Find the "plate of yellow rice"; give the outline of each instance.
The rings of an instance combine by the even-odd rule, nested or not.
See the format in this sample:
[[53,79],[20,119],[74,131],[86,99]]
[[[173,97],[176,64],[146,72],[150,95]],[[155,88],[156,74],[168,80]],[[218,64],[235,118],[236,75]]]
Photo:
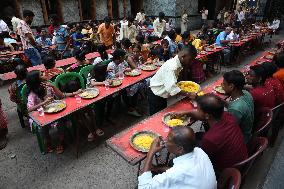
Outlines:
[[156,138],[160,136],[160,135],[152,131],[148,130],[144,131],[134,132],[130,139],[130,145],[136,150],[142,152],[148,152],[150,148],[152,143]]

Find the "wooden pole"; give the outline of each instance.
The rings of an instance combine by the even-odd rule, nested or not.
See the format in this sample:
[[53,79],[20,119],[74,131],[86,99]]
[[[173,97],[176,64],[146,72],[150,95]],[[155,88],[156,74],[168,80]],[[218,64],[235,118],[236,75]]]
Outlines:
[[112,18],[113,17],[112,10],[112,0],[107,0],[107,6],[108,16]]
[[61,22],[62,22],[63,24],[64,20],[62,12],[62,6],[63,8],[62,4],[62,0],[55,1],[57,2],[56,6],[57,4],[56,8],[58,9],[56,11],[60,21]]
[[22,18],[21,9],[21,0],[14,0],[15,4],[14,2],[15,6],[15,16],[19,18]]
[[78,5],[79,11],[80,21],[84,20],[83,19],[82,9],[82,5],[81,0],[78,0]]
[[46,5],[45,0],[40,0],[42,11],[45,25],[46,24],[48,24],[49,18],[48,20],[48,15]]
[[96,0],[92,0],[92,19],[94,19],[95,21],[96,17]]
[[123,0],[123,9],[124,17],[126,17],[126,0]]

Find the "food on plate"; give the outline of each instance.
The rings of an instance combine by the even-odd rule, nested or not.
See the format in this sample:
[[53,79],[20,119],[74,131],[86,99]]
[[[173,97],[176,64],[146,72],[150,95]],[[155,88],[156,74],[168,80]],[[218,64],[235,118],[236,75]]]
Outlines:
[[182,81],[177,84],[177,85],[182,91],[189,92],[193,92],[197,93],[200,89],[200,85],[194,82],[190,81]]
[[171,127],[180,126],[182,126],[184,122],[183,120],[179,119],[171,119],[167,121],[167,125]]

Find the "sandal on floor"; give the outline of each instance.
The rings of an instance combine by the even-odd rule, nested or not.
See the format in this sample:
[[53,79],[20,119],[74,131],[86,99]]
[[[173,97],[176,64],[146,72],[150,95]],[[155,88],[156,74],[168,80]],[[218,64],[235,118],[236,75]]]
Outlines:
[[87,142],[91,142],[95,140],[95,137],[93,133],[90,133],[88,136],[87,140],[89,141]]
[[0,150],[4,149],[7,145],[7,138],[5,137],[1,139],[0,140]]
[[53,146],[47,146],[47,153],[52,153],[54,151],[52,147]]
[[103,136],[104,135],[104,131],[103,131],[100,129],[96,129],[96,134],[99,136]]
[[64,152],[64,148],[63,145],[58,145],[56,148],[56,153],[58,154],[62,154]]

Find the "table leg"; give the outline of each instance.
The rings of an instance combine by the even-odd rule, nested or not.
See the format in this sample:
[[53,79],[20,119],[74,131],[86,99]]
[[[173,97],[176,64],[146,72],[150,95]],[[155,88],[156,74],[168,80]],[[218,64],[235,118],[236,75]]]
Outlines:
[[139,174],[141,166],[141,160],[138,164],[138,166],[137,177],[139,177]]

